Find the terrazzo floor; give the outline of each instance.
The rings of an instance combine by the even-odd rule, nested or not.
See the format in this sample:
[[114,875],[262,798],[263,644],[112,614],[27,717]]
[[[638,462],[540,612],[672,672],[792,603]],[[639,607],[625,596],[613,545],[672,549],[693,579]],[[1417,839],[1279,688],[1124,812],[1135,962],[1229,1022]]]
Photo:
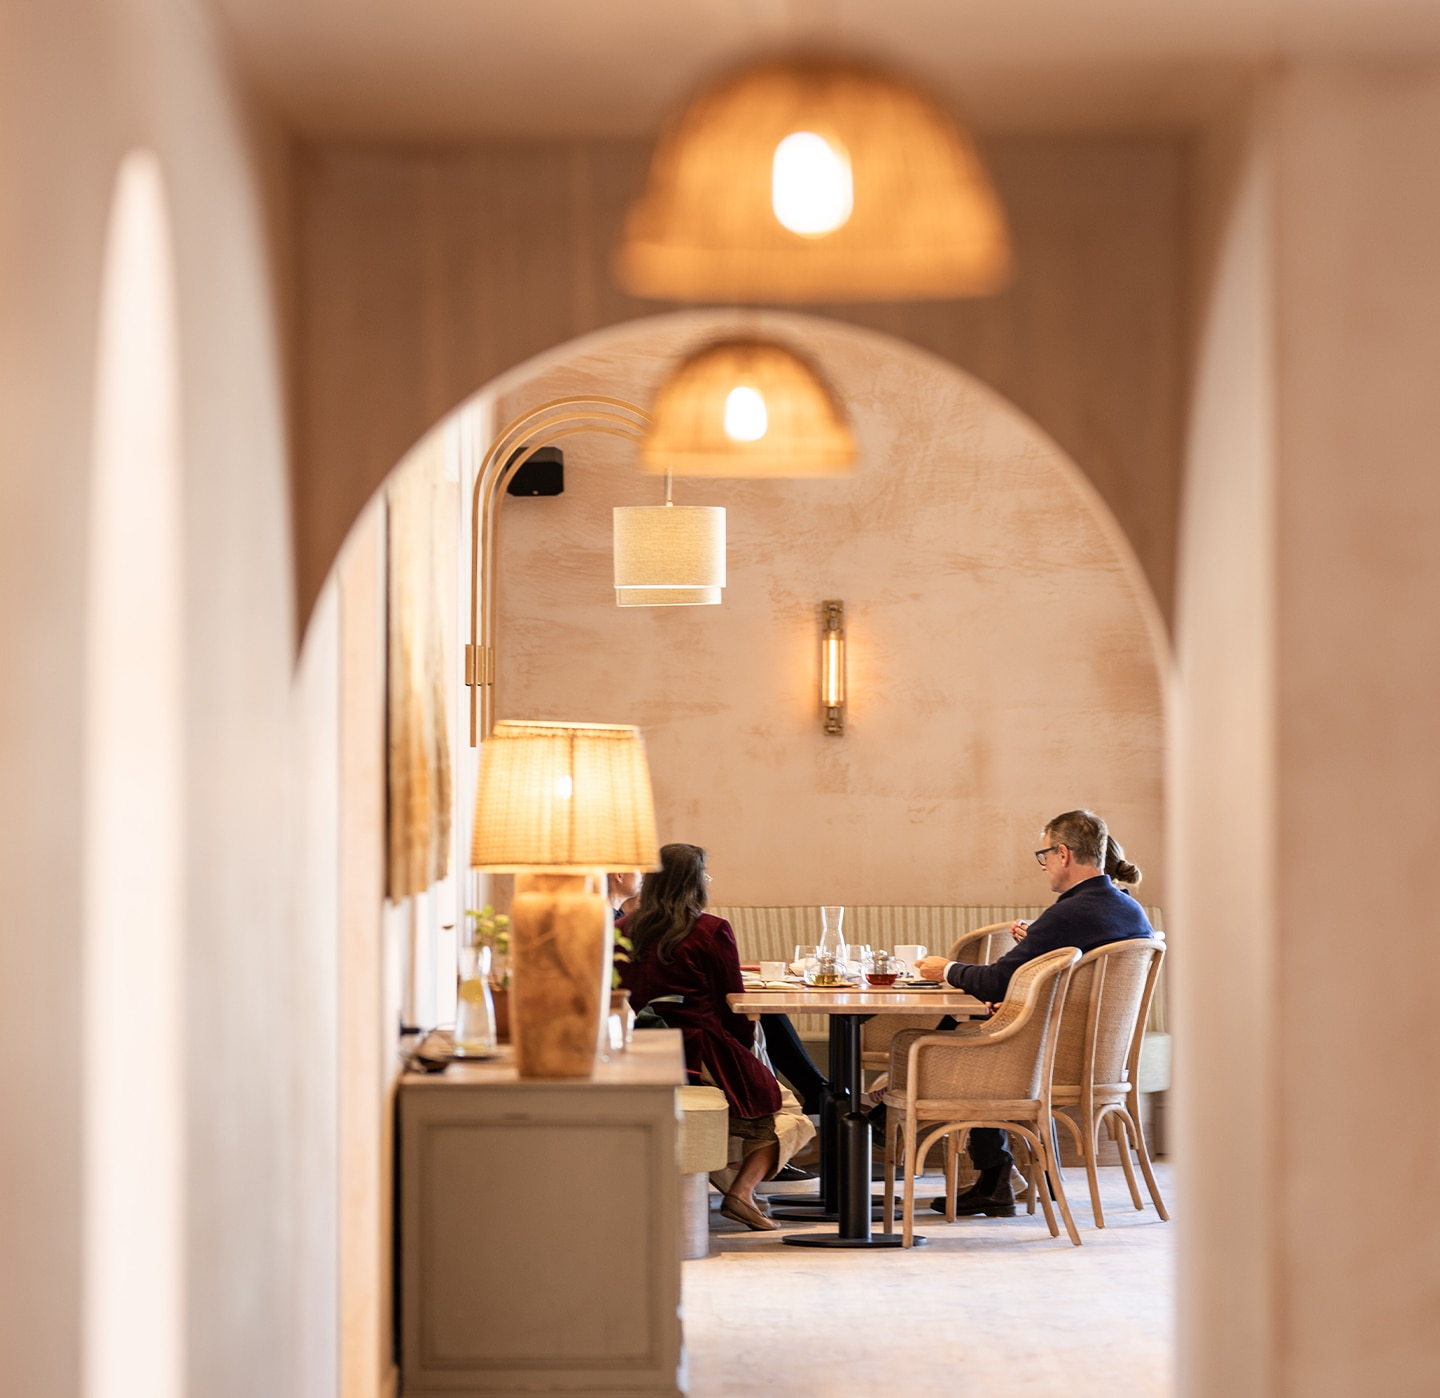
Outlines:
[[[1101,1170],[1106,1229],[1093,1228],[1083,1170],[1066,1169],[1067,1191],[1084,1246],[1050,1238],[1042,1216],[946,1221],[928,1211],[916,1227],[930,1242],[912,1251],[801,1250],[780,1243],[783,1232],[753,1233],[712,1214],[711,1256],[684,1264],[684,1319],[692,1398],[881,1398],[994,1398],[998,1395],[1062,1395],[1066,1398],[1166,1398],[1173,1392],[1173,1225],[1161,1222],[1150,1205],[1136,1213],[1118,1166]],[[1159,1163],[1157,1181],[1174,1215],[1170,1170]],[[807,1231],[813,1225],[795,1224],[784,1231]]]

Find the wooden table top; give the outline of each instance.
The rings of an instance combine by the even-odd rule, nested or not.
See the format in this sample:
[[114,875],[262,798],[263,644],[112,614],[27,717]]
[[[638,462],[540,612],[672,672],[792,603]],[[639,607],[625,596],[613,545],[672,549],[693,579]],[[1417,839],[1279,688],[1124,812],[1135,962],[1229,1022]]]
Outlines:
[[959,1018],[981,1017],[987,1013],[984,1003],[965,992],[956,989],[895,991],[810,989],[798,986],[782,989],[749,989],[726,997],[731,1009],[752,1019],[770,1013],[866,1014],[949,1015]]

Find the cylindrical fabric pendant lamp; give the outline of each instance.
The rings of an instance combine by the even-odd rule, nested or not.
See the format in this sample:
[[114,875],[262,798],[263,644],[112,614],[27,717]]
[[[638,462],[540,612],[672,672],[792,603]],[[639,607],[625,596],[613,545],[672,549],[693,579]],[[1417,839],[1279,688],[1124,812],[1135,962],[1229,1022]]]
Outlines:
[[718,587],[670,588],[636,588],[616,587],[616,602],[618,606],[660,606],[719,605],[722,601],[722,590]]
[[511,1018],[519,1075],[527,1078],[588,1077],[593,1071],[602,1014],[608,1012],[611,914],[603,883],[605,871],[659,868],[652,790],[640,731],[630,726],[501,721],[482,743],[471,852],[471,867],[518,875],[512,907]]
[[854,439],[835,399],[816,369],[788,349],[766,341],[738,339],[712,344],[685,359],[660,387],[651,410],[651,424],[641,443],[641,460],[647,470],[685,476],[769,478],[823,477],[850,474],[857,458]]
[[725,585],[725,510],[721,507],[658,505],[613,508],[614,578],[618,605],[712,605],[721,602],[721,590]]
[[994,293],[1011,275],[1011,254],[1003,211],[970,134],[914,84],[863,62],[837,58],[795,57],[754,64],[711,85],[668,125],[656,148],[645,190],[629,212],[614,266],[618,282],[634,295],[682,300],[749,302],[861,301],[942,298]]

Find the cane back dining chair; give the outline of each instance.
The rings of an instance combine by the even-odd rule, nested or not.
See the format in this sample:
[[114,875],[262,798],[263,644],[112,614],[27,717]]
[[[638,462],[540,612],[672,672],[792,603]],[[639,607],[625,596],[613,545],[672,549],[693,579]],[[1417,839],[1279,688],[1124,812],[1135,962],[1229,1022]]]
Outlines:
[[1072,972],[1055,1051],[1051,1102],[1056,1121],[1067,1129],[1083,1155],[1096,1227],[1105,1227],[1098,1186],[1097,1163],[1101,1127],[1108,1124],[1116,1142],[1135,1209],[1144,1210],[1131,1159],[1132,1143],[1159,1218],[1168,1221],[1168,1214],[1156,1182],[1144,1134],[1138,1098],[1138,1065],[1147,1017],[1165,953],[1164,943],[1160,939],[1138,938],[1103,945],[1083,955]]
[[[1002,1128],[1024,1140],[1050,1188],[1038,1190],[1051,1236],[1059,1236],[1050,1192],[1058,1204],[1072,1244],[1082,1243],[1070,1212],[1052,1142],[1050,1087],[1059,1023],[1072,968],[1080,958],[1079,950],[1063,947],[1024,964],[1012,976],[1005,999],[990,1021],[941,1032],[906,1030],[895,1037],[891,1050],[890,1083],[883,1099],[887,1108],[883,1228],[893,1233],[896,1156],[903,1153],[904,1193],[902,1212],[903,1246],[913,1246],[915,1178],[934,1142],[949,1135],[956,1144],[975,1127]],[[955,1221],[953,1180],[947,1182],[947,1221]]]
[[[1016,945],[1009,933],[1011,922],[1000,922],[980,927],[958,937],[950,947],[947,960],[988,965]],[[898,1032],[916,1027],[914,1017],[881,1014],[873,1017],[862,1026],[862,1069],[883,1073],[888,1068],[891,1043]]]

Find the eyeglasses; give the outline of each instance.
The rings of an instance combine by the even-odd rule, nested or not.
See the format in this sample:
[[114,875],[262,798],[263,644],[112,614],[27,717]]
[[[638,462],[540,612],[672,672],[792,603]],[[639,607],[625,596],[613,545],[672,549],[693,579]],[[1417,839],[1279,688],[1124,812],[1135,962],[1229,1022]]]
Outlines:
[[1060,844],[1054,844],[1050,846],[1034,852],[1035,857],[1042,868],[1046,866],[1046,858],[1049,853],[1055,852],[1062,848],[1068,848]]

